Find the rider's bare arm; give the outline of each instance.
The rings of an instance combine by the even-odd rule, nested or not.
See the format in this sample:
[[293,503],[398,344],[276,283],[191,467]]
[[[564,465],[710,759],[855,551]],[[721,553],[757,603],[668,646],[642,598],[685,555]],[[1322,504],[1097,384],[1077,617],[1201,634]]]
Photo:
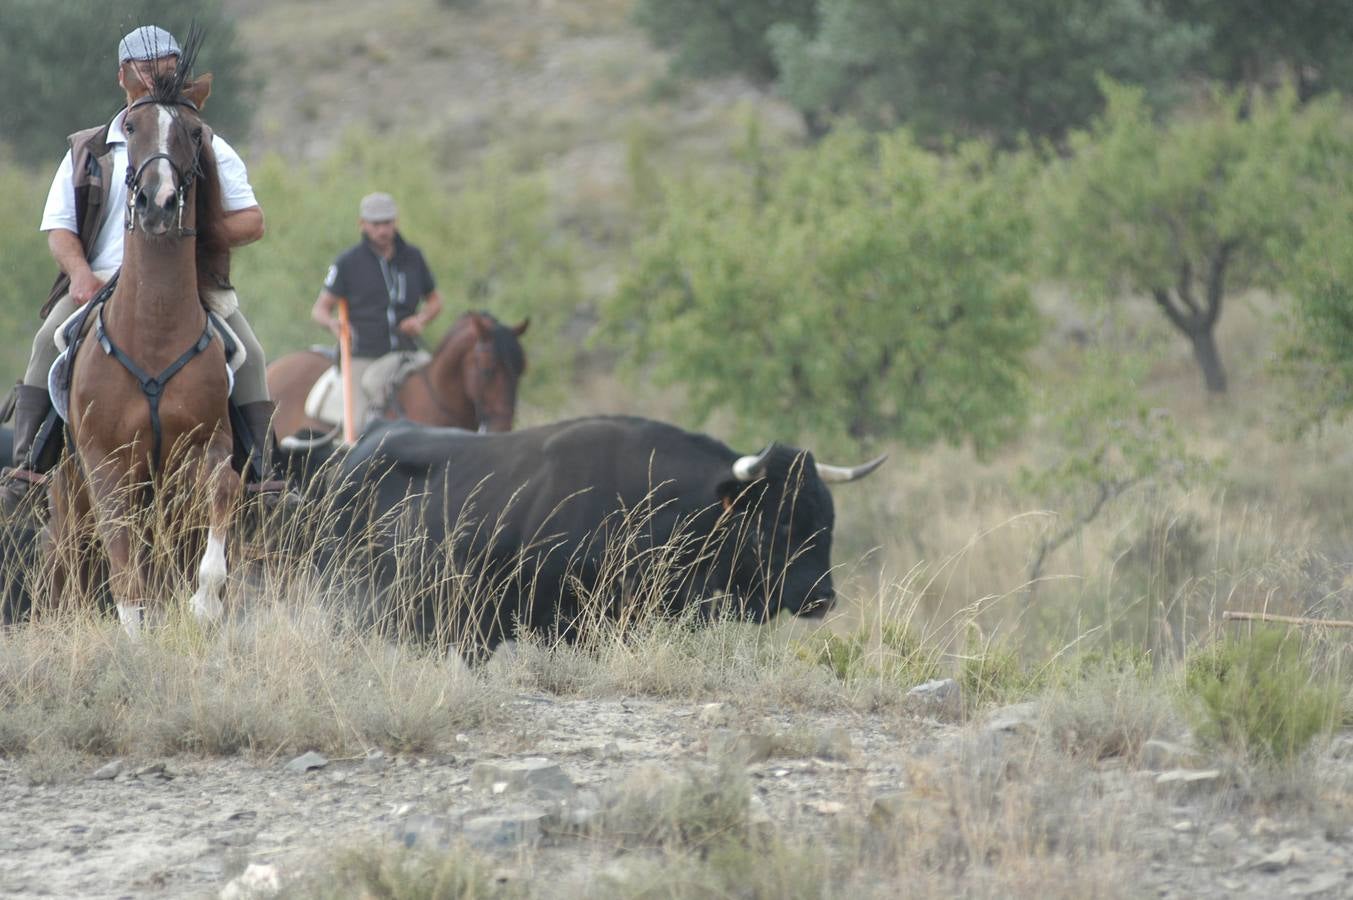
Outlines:
[[434,291],[426,296],[421,310],[400,322],[398,327],[402,333],[415,336],[421,334],[428,324],[438,315],[442,308],[442,301],[438,292]]
[[84,248],[77,233],[64,229],[56,228],[48,232],[49,251],[60,267],[71,279],[70,295],[79,306],[87,303],[103,285],[103,281],[94,275],[86,258]]
[[312,308],[311,315],[312,320],[329,330],[337,337],[339,333],[339,325],[335,312],[336,305],[343,299],[325,289],[321,289],[316,301]]
[[423,308],[419,314],[422,318],[422,322],[423,326],[430,324],[442,310],[442,300],[439,293],[435,290],[428,294],[424,301]]
[[254,206],[226,213],[224,217],[225,230],[231,247],[236,247],[246,245],[262,238],[265,231],[263,212],[260,207]]

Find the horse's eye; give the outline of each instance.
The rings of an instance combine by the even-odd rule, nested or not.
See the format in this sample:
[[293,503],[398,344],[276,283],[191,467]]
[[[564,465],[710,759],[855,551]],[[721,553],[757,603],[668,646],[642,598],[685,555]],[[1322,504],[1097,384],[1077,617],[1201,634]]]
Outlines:
[[202,127],[196,127],[192,129],[191,135],[194,141],[200,141],[202,137]]
[[134,126],[130,123],[124,123],[124,130],[127,135],[130,135],[134,133]]

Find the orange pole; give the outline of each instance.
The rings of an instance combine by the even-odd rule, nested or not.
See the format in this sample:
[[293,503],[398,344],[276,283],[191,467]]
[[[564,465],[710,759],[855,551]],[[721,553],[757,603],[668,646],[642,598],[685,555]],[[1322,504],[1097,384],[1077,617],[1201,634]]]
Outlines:
[[351,334],[348,313],[347,301],[343,300],[338,303],[340,372],[343,398],[343,441],[348,444],[354,444],[356,439],[355,399],[351,365]]

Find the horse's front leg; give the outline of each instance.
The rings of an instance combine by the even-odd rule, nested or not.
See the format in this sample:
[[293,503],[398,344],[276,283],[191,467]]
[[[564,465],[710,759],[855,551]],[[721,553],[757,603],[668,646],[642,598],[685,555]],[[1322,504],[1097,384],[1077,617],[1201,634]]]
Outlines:
[[139,637],[147,604],[145,594],[147,578],[142,563],[144,542],[138,529],[143,526],[140,505],[135,501],[140,485],[130,469],[114,456],[110,456],[90,474],[88,483],[95,515],[97,531],[108,561],[110,591],[122,626],[133,640]]
[[229,449],[214,447],[205,454],[201,464],[203,477],[200,482],[206,485],[210,507],[208,541],[198,569],[198,587],[189,604],[195,617],[204,624],[217,622],[224,611],[221,590],[227,578],[226,541],[235,503],[241,491],[241,479],[231,468]]

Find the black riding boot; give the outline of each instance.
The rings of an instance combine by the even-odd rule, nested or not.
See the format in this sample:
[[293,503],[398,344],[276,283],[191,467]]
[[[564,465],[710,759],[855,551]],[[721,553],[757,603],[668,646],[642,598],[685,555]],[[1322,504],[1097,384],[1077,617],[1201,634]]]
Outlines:
[[267,502],[298,503],[300,498],[285,481],[275,477],[275,446],[271,424],[276,405],[271,401],[259,401],[238,406],[238,410],[248,430],[247,438],[249,461],[244,471],[246,492],[264,497]]
[[13,466],[0,471],[0,510],[10,515],[21,506],[34,488],[44,486],[46,482],[45,474],[55,465],[59,447],[51,438],[51,432],[39,434],[53,406],[46,389],[19,383],[15,388]]

